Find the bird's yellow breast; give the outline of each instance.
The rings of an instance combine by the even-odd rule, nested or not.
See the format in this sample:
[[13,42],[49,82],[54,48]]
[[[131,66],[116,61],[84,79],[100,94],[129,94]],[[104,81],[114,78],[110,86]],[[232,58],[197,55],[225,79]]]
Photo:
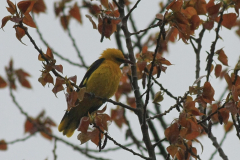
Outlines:
[[93,93],[97,96],[105,98],[110,98],[117,90],[119,83],[119,82],[121,75],[121,71],[118,64],[115,63],[109,60],[105,60],[92,74],[87,81],[86,86],[87,90],[85,91],[92,93]]

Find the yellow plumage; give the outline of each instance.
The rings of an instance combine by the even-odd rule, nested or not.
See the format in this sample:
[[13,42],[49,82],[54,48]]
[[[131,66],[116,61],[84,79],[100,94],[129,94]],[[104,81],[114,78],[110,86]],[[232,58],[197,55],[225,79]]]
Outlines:
[[[100,58],[91,65],[85,75],[79,87],[86,87],[86,92],[92,93],[97,96],[104,98],[109,98],[114,95],[118,87],[119,82],[121,75],[121,71],[119,67],[122,63],[132,63],[125,59],[121,51],[116,49],[106,49],[102,54]],[[101,100],[90,98],[84,98],[82,102],[78,102],[77,106],[72,108],[71,110],[66,112],[59,126],[58,125],[58,130],[68,137],[71,137],[75,130],[78,126],[82,117],[87,115],[89,111],[90,113],[98,109],[103,103]]]

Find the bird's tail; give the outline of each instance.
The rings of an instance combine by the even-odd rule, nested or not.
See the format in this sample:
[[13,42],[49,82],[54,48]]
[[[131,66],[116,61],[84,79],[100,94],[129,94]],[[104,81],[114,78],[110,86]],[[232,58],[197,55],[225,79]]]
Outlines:
[[81,118],[83,117],[81,116],[79,117],[76,113],[75,111],[74,113],[74,109],[69,110],[71,111],[66,111],[66,112],[61,121],[61,122],[58,127],[59,132],[63,132],[63,135],[66,135],[67,137],[71,137],[73,134],[75,130],[78,126]]

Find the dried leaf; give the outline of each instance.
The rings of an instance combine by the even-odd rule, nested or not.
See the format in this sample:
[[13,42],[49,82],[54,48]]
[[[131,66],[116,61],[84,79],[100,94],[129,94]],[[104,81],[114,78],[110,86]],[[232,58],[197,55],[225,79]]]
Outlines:
[[168,139],[171,144],[177,143],[176,142],[179,136],[180,131],[179,130],[178,125],[179,124],[175,123],[173,124],[169,127],[166,129],[164,133],[166,138]]
[[89,20],[92,24],[93,28],[93,29],[97,29],[97,27],[96,23],[95,23],[90,15],[85,15]]
[[22,14],[29,14],[30,11],[32,11],[33,6],[35,2],[36,1],[21,1],[17,3],[17,5]]
[[7,145],[5,141],[6,140],[1,139],[3,140],[0,140],[0,150],[7,150]]
[[154,98],[153,103],[157,103],[163,101],[164,97],[163,96],[164,93],[162,91],[158,91],[155,95]]
[[30,15],[31,14],[26,14],[23,19],[23,23],[24,23],[29,26],[35,28],[36,28],[36,24],[35,23]]
[[5,88],[7,86],[7,82],[0,76],[0,88]]
[[[222,25],[227,28],[230,29],[234,26],[236,22],[237,16],[235,13],[229,13],[227,14],[223,14],[223,17],[222,15],[223,20],[221,24]],[[219,22],[220,20],[220,16],[216,18],[216,21]]]
[[22,37],[26,34],[25,33],[24,29],[23,29],[19,27],[15,27],[16,32],[16,36],[19,41],[23,44],[26,45],[21,41]]
[[69,15],[76,19],[80,24],[82,24],[82,20],[79,8],[77,4],[77,2],[76,2],[73,7],[69,10]]
[[232,130],[233,128],[233,122],[228,121],[227,124],[224,125],[225,132],[228,132]]
[[2,23],[1,28],[3,28],[10,19],[11,21],[12,16],[6,16],[2,19]]
[[213,88],[209,82],[205,82],[203,88],[203,93],[202,93],[204,101],[207,103],[212,103],[213,100],[214,102],[214,97],[213,99],[215,92]]
[[217,79],[220,75],[222,70],[222,65],[221,64],[217,64],[215,68],[215,75]]
[[221,50],[216,51],[216,54],[218,54],[218,60],[224,65],[228,66],[228,58],[223,50],[224,49],[219,49]]
[[54,65],[53,68],[57,70],[59,72],[63,73],[63,66],[61,65]]
[[88,128],[90,123],[90,118],[85,116],[81,118],[79,128],[78,126],[78,131],[81,131],[83,133],[87,133]]
[[42,12],[44,13],[46,10],[46,6],[44,2],[44,0],[37,0],[34,5],[32,11],[37,14],[38,14]]

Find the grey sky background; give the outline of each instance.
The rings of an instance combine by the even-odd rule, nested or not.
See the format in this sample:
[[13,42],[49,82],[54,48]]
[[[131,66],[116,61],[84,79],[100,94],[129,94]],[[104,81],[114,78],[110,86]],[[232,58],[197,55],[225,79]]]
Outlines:
[[[28,72],[31,76],[29,80],[33,88],[29,90],[22,87],[18,87],[14,94],[17,100],[22,107],[30,116],[35,117],[44,109],[46,112],[55,122],[58,125],[67,107],[63,91],[58,93],[56,98],[52,91],[53,85],[43,87],[38,81],[42,67],[41,62],[37,60],[38,54],[26,36],[22,40],[26,45],[21,44],[15,37],[15,30],[11,27],[15,24],[8,22],[3,31],[0,31],[0,75],[6,78],[4,67],[7,66],[11,58],[13,59],[15,68],[21,68]],[[181,40],[174,44],[169,44],[169,52],[163,55],[167,59],[173,64],[167,68],[166,73],[162,73],[158,81],[166,88],[176,96],[183,96],[195,80],[195,54],[190,44],[186,45]],[[79,64],[80,62],[69,38],[60,25],[59,19],[54,16],[53,9],[53,1],[44,0],[47,6],[47,14],[42,14],[35,16],[37,20],[37,24],[45,39],[52,48],[64,56]],[[70,28],[74,37],[87,65],[89,65],[98,58],[101,52],[107,48],[116,48],[116,44],[114,40],[104,39],[103,43],[100,43],[100,35],[97,30],[93,30],[90,22],[85,16],[87,10],[83,9],[81,11],[83,21],[83,25],[79,25],[76,20],[71,20],[70,24]],[[21,115],[20,112],[10,99],[8,87],[0,90],[0,106],[1,110],[0,115],[0,139],[4,139],[10,141],[27,136],[24,131],[25,116]],[[47,159],[53,159],[53,151],[54,143],[46,140],[39,133],[34,136],[25,142],[20,142],[13,145],[8,145],[8,151],[0,151],[0,156],[2,160],[24,159],[29,160],[34,159],[38,160]],[[224,39],[217,41],[216,50],[223,48],[228,57],[229,69],[233,69],[238,59],[240,52],[239,37],[235,36],[234,28],[230,30],[221,27],[220,36]],[[159,9],[159,0],[145,1],[140,2],[138,6],[133,13],[133,17],[139,30],[146,28],[149,23],[155,16]],[[227,139],[223,144],[223,149],[227,155],[232,160],[237,159],[240,146],[239,140],[236,136],[236,131],[234,130],[227,135]],[[85,156],[75,151],[61,142],[57,142],[57,148],[56,152],[59,160],[70,159],[87,159]],[[204,71],[206,66],[206,51],[209,51],[211,43],[215,38],[215,31],[206,31],[203,40],[201,54],[201,69],[200,76],[208,74]],[[63,75],[70,76],[77,75],[77,83],[80,83],[81,79],[84,75],[86,70],[78,67],[72,66],[56,57],[57,64],[63,64]],[[94,155],[115,160],[130,159],[141,159],[129,152],[121,150],[106,153],[102,152]],[[198,153],[203,160],[208,159],[215,149],[212,145],[212,143],[206,136],[199,139],[205,147],[201,155],[201,146],[193,142],[193,146],[197,148]],[[114,139],[122,144],[128,144],[131,140],[125,140],[125,133],[126,125],[121,129],[117,128],[113,122],[109,129],[109,133]],[[216,79],[212,72],[210,81],[215,90],[215,100],[218,100],[226,85],[225,80]],[[137,118],[133,112],[126,111],[136,136],[141,140],[141,133]],[[47,48],[41,41],[35,30],[29,27],[29,32],[39,47],[45,52]],[[75,132],[71,138],[64,137],[58,132],[57,127],[53,129],[53,133],[77,145],[81,143],[76,138],[79,132]],[[218,125],[212,128],[213,134],[217,137],[218,143],[223,138],[224,132],[223,126]],[[166,95],[164,95],[164,100],[161,104],[161,111],[167,110],[171,106],[176,103]],[[0,7],[0,19],[10,14],[6,11],[7,2],[2,0]],[[174,118],[178,118],[178,113],[174,111],[163,118],[170,124]],[[157,130],[161,138],[164,138],[164,132],[157,121],[155,123]],[[111,108],[116,108],[113,104],[107,103],[109,114]],[[107,148],[116,147],[112,142],[108,141]],[[90,148],[97,149],[96,146],[89,143]],[[213,158],[216,160],[221,159],[218,154]],[[159,87],[154,85],[155,92],[159,90]],[[125,54],[127,50],[125,44],[123,44]],[[148,49],[154,51],[155,46]],[[214,60],[219,63],[215,55]],[[162,157],[158,156],[158,160],[162,160]],[[85,148],[85,144],[79,146]],[[151,31],[153,34],[157,29]],[[136,150],[135,146],[130,148]],[[135,53],[140,52],[135,49]],[[125,98],[121,100],[125,103]],[[149,105],[150,110],[153,105]],[[132,0],[133,4],[137,1]],[[232,10],[227,11],[232,13]],[[165,143],[166,147],[169,144]]]

